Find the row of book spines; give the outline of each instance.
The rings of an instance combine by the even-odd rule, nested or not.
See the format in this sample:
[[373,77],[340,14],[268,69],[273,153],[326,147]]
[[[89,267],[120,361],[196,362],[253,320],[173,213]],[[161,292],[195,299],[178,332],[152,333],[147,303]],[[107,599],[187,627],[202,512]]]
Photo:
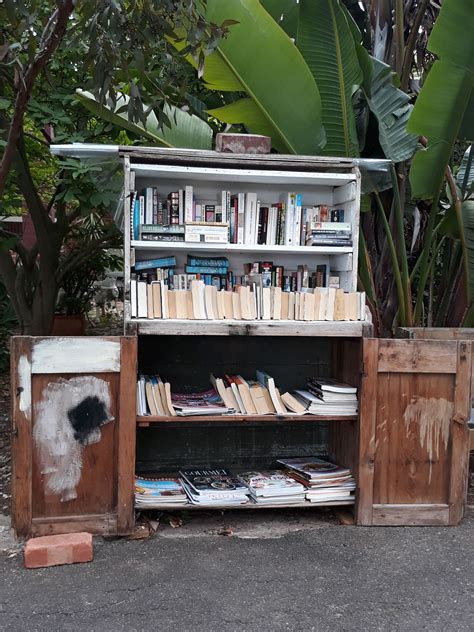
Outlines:
[[240,286],[235,292],[223,290],[218,291],[214,285],[205,285],[203,281],[191,281],[191,290],[169,290],[164,282],[154,282],[149,284],[131,281],[131,294],[132,318],[203,320],[252,320],[347,321],[365,320],[365,292],[345,292],[341,289],[329,288],[319,288],[306,292],[282,292],[280,288],[256,288],[252,292],[250,287]]
[[[211,384],[218,399],[229,409],[234,409],[237,414],[251,414],[256,415],[277,414],[285,414],[289,412],[296,412],[291,404],[286,406],[283,401],[290,393],[281,394],[276,388],[268,388],[259,382],[247,381],[239,375],[232,376],[226,375],[221,378],[210,375]],[[177,416],[174,408],[170,382],[165,382],[158,376],[151,379],[146,376],[140,376],[137,385],[137,393],[140,386],[140,380],[145,380],[145,394],[150,414],[157,416]],[[196,396],[191,393],[190,398],[195,400]]]

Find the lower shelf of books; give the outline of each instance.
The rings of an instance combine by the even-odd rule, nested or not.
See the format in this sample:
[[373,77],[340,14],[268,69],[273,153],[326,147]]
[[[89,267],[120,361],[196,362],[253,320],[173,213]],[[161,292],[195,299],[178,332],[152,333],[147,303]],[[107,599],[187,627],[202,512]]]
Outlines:
[[210,506],[208,505],[198,505],[190,503],[173,505],[167,504],[158,504],[150,506],[136,506],[137,510],[181,511],[196,510],[221,510],[226,509],[230,510],[241,509],[280,509],[297,508],[295,509],[307,508],[354,505],[355,501],[353,497],[349,500],[326,501],[319,503],[314,503],[307,501],[302,501],[298,503],[270,503],[262,504],[250,502],[243,504],[218,504]]
[[151,424],[164,423],[206,423],[210,422],[221,423],[251,423],[300,422],[318,422],[322,421],[326,422],[349,421],[357,421],[357,415],[335,416],[305,414],[307,415],[244,415],[206,415],[184,416],[154,416],[150,415],[144,416],[137,416],[137,425],[142,426],[147,426]]

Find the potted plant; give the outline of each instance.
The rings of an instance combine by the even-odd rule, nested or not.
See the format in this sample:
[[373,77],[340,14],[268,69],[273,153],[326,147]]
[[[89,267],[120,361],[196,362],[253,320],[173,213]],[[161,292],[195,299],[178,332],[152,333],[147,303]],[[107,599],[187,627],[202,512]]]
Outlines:
[[88,221],[79,223],[64,250],[63,256],[70,256],[72,251],[78,254],[77,259],[79,263],[63,276],[58,296],[56,311],[53,324],[52,335],[84,335],[86,324],[86,316],[91,309],[98,282],[105,278],[108,271],[120,270],[122,263],[122,256],[117,251],[101,247],[90,250],[89,246],[93,238],[97,242],[98,233],[111,230],[109,225]]

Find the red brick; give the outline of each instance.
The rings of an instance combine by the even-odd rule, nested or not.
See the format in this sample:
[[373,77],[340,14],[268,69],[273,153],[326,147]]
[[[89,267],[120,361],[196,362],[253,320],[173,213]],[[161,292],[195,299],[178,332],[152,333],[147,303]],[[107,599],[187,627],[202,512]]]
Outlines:
[[268,154],[271,150],[271,138],[263,135],[219,133],[216,136],[216,150],[220,152],[240,154]]
[[83,532],[81,533],[65,534],[39,537],[30,539],[26,544],[24,553],[25,565],[28,568],[36,568],[57,565],[88,562],[93,560],[92,534]]

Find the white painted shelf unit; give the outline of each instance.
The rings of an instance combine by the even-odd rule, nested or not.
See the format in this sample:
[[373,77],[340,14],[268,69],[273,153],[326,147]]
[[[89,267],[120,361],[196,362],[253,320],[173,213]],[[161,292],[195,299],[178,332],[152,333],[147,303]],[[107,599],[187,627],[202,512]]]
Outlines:
[[[175,255],[178,269],[184,271],[187,255],[205,256],[204,253],[227,256],[234,274],[243,274],[243,264],[256,260],[270,260],[290,271],[304,262],[313,272],[318,264],[329,264],[332,272],[340,276],[341,287],[347,291],[355,291],[357,287],[357,266],[360,202],[360,172],[350,159],[272,155],[236,155],[205,151],[121,147],[124,166],[125,184],[125,332],[149,335],[215,335],[338,336],[361,337],[365,325],[371,325],[365,321],[349,322],[316,321],[308,323],[297,321],[212,321],[131,319],[129,283],[133,262],[155,257]],[[155,185],[164,198],[171,191],[192,185],[196,199],[217,201],[223,188],[233,193],[253,191],[264,204],[286,199],[288,191],[301,192],[304,206],[325,204],[333,208],[345,209],[345,221],[352,224],[352,247],[275,246],[230,244],[195,244],[183,242],[150,242],[130,240],[130,191]]]

